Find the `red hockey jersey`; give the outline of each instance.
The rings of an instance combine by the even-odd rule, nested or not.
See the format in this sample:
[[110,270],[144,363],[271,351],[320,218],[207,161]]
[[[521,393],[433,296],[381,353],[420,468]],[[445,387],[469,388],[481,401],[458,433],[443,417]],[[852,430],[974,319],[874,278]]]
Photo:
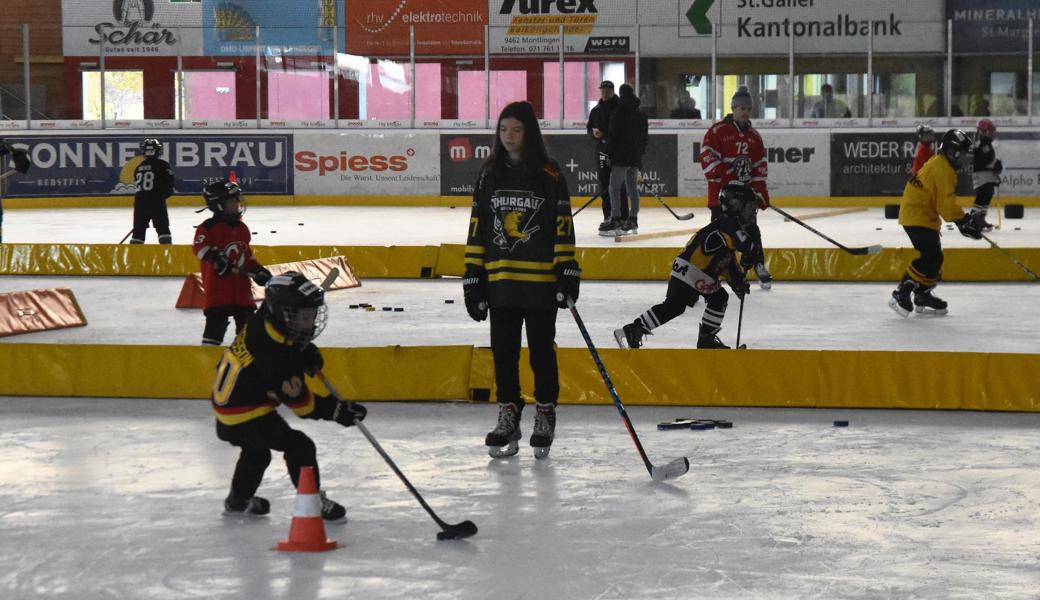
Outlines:
[[[219,306],[255,306],[251,288],[251,280],[248,273],[259,266],[252,253],[250,246],[251,235],[247,226],[241,222],[231,223],[225,220],[211,217],[197,227],[193,247],[193,251],[200,260],[202,278],[207,308]],[[223,275],[217,273],[212,261],[204,258],[211,250],[221,252],[231,266],[231,270]]]
[[708,206],[713,207],[719,204],[718,196],[722,188],[731,181],[738,180],[751,186],[762,198],[760,208],[768,207],[769,197],[766,183],[768,168],[764,144],[760,135],[750,124],[742,129],[733,119],[732,115],[727,115],[724,119],[713,125],[706,133],[703,139],[699,159],[708,184]]
[[916,175],[928,160],[934,155],[933,144],[929,143],[919,142],[912,165],[912,174]]

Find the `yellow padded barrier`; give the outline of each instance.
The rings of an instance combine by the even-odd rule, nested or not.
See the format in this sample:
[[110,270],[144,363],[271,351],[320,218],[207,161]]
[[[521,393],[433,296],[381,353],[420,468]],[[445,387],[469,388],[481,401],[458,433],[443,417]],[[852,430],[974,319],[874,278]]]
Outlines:
[[[1040,411],[1040,355],[943,352],[746,350],[742,352],[669,349],[631,350],[603,349],[600,354],[624,404],[724,406],[819,407]],[[207,398],[220,349],[207,347],[22,344],[0,344],[0,395],[185,398]],[[327,372],[346,398],[361,400],[466,400],[474,386],[493,388],[488,350],[464,346],[429,347],[395,347],[323,349]],[[562,348],[558,350],[561,378],[561,403],[610,404],[611,399],[586,348]],[[528,394],[534,389],[525,349],[520,361],[522,387]],[[753,376],[746,365],[755,364]]]

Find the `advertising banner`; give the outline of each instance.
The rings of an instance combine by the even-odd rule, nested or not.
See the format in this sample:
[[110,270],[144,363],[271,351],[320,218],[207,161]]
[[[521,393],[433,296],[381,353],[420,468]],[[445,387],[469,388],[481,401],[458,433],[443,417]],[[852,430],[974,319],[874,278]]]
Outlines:
[[105,41],[105,56],[149,56],[202,55],[202,5],[198,2],[174,2],[167,0],[61,0],[63,55],[68,56],[100,56],[100,42]]
[[564,28],[564,51],[570,53],[625,53],[635,46],[630,40],[634,37],[638,18],[637,2],[628,0],[487,0],[491,29],[489,33],[491,54],[545,54],[558,53],[560,49],[560,26]]
[[438,170],[439,162],[437,133],[411,133],[399,132],[371,133],[359,132],[337,133],[304,132],[295,134],[295,152],[293,156],[296,193],[302,195],[438,195],[441,187]]
[[[441,162],[441,196],[471,195],[481,166],[490,153],[493,140],[492,133],[477,133],[440,134]],[[544,135],[550,156],[560,164],[572,196],[591,196],[600,192],[597,177],[598,158],[595,142],[582,132],[573,134],[553,133]],[[675,196],[677,191],[676,164],[676,134],[650,134],[647,151],[644,156],[643,185],[641,189],[648,194],[658,193],[663,196]]]
[[[1035,0],[947,0],[947,18],[953,21],[953,51],[957,53],[992,53],[1007,52],[1024,53],[1028,51],[1028,20],[1040,18],[1040,4]],[[1040,48],[1040,27],[1034,26],[1034,48]]]
[[204,47],[206,55],[254,55],[256,44],[256,26],[260,27],[261,53],[265,55],[331,55],[335,50],[333,46],[334,29],[343,23],[337,12],[338,0],[310,0],[306,2],[287,2],[281,0],[202,0],[204,35]]
[[676,0],[675,2],[639,2],[640,45],[643,56],[711,55],[712,49],[712,32],[718,31],[718,52],[723,55],[787,55],[791,38],[795,38],[795,52],[842,53],[867,53],[869,36],[873,33],[875,53],[938,52],[945,48],[944,4],[942,0],[915,0],[911,2],[893,2],[889,0]]
[[414,26],[416,55],[484,55],[484,27],[488,22],[488,0],[410,0],[406,2],[399,0],[345,0],[346,11],[346,53],[363,56],[408,56],[410,51],[410,28]]
[[[771,197],[824,197],[830,195],[830,140],[827,132],[807,130],[760,130],[766,149],[768,168],[767,186]],[[679,196],[704,197],[707,193],[707,184],[699,159],[705,130],[678,135]]]
[[[916,148],[916,135],[911,131],[861,131],[831,133],[831,195],[838,197],[873,196],[901,196],[911,169]],[[970,163],[959,171],[957,195],[972,195],[970,170]]]
[[[139,152],[142,135],[66,135],[5,136],[5,140],[28,151],[34,167],[27,175],[6,181],[6,194],[11,197],[42,197],[132,195],[134,191],[134,170],[143,159]],[[282,195],[293,193],[289,161],[292,151],[292,136],[287,134],[246,135],[213,133],[204,135],[155,135],[164,148],[162,158],[170,163],[176,177],[176,194],[200,195],[205,184],[225,178],[231,170],[235,172],[245,193]]]

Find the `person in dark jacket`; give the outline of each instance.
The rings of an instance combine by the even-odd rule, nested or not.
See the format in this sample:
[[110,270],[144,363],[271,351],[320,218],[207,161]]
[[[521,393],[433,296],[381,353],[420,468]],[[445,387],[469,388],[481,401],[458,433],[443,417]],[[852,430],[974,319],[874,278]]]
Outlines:
[[[602,208],[604,220],[599,227],[600,235],[609,236],[614,234],[614,230],[610,228],[612,223],[611,216],[612,201],[609,189],[611,166],[606,150],[607,136],[611,116],[618,106],[619,98],[615,95],[613,82],[607,80],[600,83],[601,99],[590,112],[587,124],[587,134],[596,141],[597,165],[597,176],[602,203]],[[628,218],[628,208],[626,202],[623,206],[622,218]]]
[[522,330],[525,324],[535,385],[536,417],[530,443],[537,458],[545,458],[553,441],[559,390],[558,367],[554,345],[558,307],[567,307],[567,299],[577,301],[581,273],[576,259],[570,197],[562,169],[548,156],[533,107],[526,101],[507,104],[499,117],[493,151],[481,169],[475,188],[465,254],[464,296],[467,313],[478,322],[490,317],[491,339],[499,415],[495,429],[486,435],[485,444],[493,458],[516,455],[521,434],[520,418],[524,403],[520,393],[519,364]]
[[[648,135],[648,119],[639,109],[640,101],[629,84],[622,84],[619,89],[620,93],[618,108],[612,115],[608,131],[607,152],[611,162],[610,189],[613,200],[611,215],[613,234],[632,234],[638,232],[638,215],[640,199],[638,185],[639,171],[642,167],[642,159],[647,147]],[[628,203],[628,219],[623,216],[622,208]],[[627,196],[620,191],[623,183],[628,192]]]

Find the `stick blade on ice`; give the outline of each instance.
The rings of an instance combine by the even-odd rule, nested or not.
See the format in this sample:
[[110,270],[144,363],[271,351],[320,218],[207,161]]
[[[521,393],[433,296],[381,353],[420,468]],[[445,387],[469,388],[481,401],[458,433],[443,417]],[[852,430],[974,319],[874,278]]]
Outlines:
[[689,471],[689,460],[685,457],[681,457],[670,462],[662,466],[653,466],[651,473],[651,478],[655,481],[663,481],[677,478],[685,474]]
[[867,249],[867,254],[879,254],[882,250],[882,246],[880,245],[872,245],[874,246],[869,246]]
[[467,520],[457,524],[452,525],[437,533],[437,540],[461,539],[471,537],[476,534],[478,530],[476,525],[471,521]]

